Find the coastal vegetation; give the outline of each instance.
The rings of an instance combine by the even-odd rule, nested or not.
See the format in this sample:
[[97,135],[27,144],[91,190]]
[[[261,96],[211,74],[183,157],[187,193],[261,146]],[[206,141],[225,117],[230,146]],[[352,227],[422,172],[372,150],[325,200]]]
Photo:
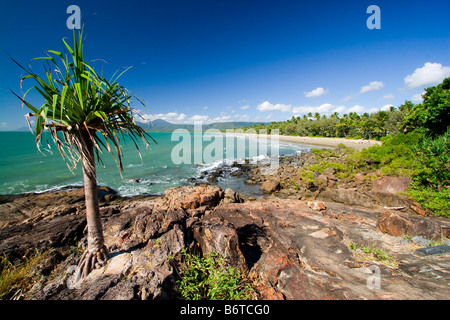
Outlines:
[[[36,84],[28,89],[22,97],[14,93],[31,111],[26,116],[31,130],[30,117],[34,117],[34,132],[38,150],[44,142],[48,145],[48,133],[70,170],[74,170],[78,163],[82,162],[88,234],[88,246],[80,261],[75,281],[82,280],[94,268],[104,265],[108,258],[108,250],[104,243],[103,232],[97,190],[96,160],[102,163],[101,154],[105,151],[112,155],[121,173],[123,169],[121,143],[125,137],[129,137],[139,153],[138,141],[141,140],[148,145],[150,136],[136,124],[133,117],[135,112],[131,105],[131,99],[140,99],[118,83],[120,77],[128,68],[117,76],[117,71],[109,81],[98,73],[83,59],[83,30],[74,31],[72,48],[63,38],[65,48],[70,54],[49,50],[46,57],[35,58],[48,63],[45,69],[45,77],[41,77],[28,68],[12,60],[26,72],[21,79],[21,87],[24,80],[33,79]],[[28,93],[34,89],[45,101],[39,109],[25,100]]]
[[217,252],[212,252],[201,257],[193,253],[189,253],[186,249],[181,252],[181,263],[179,264],[178,271],[180,278],[177,283],[180,294],[182,299],[191,300],[251,300],[254,294],[254,291],[243,273],[238,268],[232,267],[226,263],[225,258]]
[[30,289],[38,280],[37,273],[33,270],[48,256],[48,252],[42,253],[36,252],[35,254],[24,257],[22,261],[18,262],[11,262],[7,256],[3,256],[0,261],[0,300],[13,299],[18,299],[22,293]]
[[374,139],[382,140],[382,146],[375,146],[358,151],[342,146],[333,150],[313,150],[318,162],[303,168],[301,174],[310,181],[314,181],[313,172],[323,173],[326,168],[332,168],[338,178],[353,178],[357,173],[374,171],[379,173],[374,178],[382,175],[411,177],[412,181],[407,194],[421,205],[425,209],[436,215],[450,217],[450,78],[445,78],[441,84],[426,89],[423,95],[423,104],[414,104],[409,101],[397,108],[391,107],[389,111],[379,111],[375,113],[359,115],[355,113],[346,114],[341,117],[336,113],[328,117],[317,113],[291,119],[284,122],[274,122],[268,125],[257,125],[250,128],[257,129],[279,129],[281,134],[289,135],[338,137]]
[[302,117],[298,116],[282,122],[272,122],[268,125],[264,124],[258,124],[245,129],[252,128],[256,130],[265,129],[270,133],[272,129],[278,129],[280,134],[294,136],[327,137],[336,137],[354,139],[379,139],[387,135],[395,135],[401,132],[406,114],[414,105],[410,102],[406,102],[398,108],[392,107],[386,111],[379,111],[371,114],[365,113],[361,115],[355,112],[351,112],[341,116],[336,112],[328,116],[319,114],[318,112],[305,114]]

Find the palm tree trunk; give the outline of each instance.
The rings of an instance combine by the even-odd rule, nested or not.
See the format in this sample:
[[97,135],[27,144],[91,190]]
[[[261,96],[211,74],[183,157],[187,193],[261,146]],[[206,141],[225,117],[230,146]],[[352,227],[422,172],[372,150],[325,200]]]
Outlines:
[[104,246],[103,232],[98,200],[97,186],[96,173],[95,160],[94,156],[93,145],[89,138],[84,137],[87,151],[86,155],[82,158],[83,167],[84,187],[86,210],[86,216],[88,231],[88,248],[89,252],[94,253],[100,251]]
[[96,173],[95,160],[92,141],[89,138],[89,134],[85,133],[82,137],[84,146],[82,156],[84,187],[86,210],[86,216],[88,232],[88,247],[82,256],[71,284],[74,286],[84,279],[88,275],[92,269],[103,266],[108,261],[108,250],[104,243],[103,231],[98,199]]

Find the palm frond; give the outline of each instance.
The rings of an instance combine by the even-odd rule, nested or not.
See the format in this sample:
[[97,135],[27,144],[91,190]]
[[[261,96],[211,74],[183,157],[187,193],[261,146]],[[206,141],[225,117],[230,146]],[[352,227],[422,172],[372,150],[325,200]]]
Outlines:
[[[29,68],[23,66],[11,58],[15,63],[25,71],[25,75],[21,79],[21,85],[26,80],[33,79],[35,84],[26,91],[22,97],[13,92],[31,112],[26,117],[31,130],[30,117],[35,117],[35,129],[36,143],[39,151],[45,135],[49,133],[70,170],[73,170],[81,159],[88,156],[86,152],[86,143],[92,143],[98,161],[102,162],[101,156],[104,150],[111,154],[119,170],[123,171],[122,159],[123,155],[121,145],[126,136],[131,140],[141,157],[138,141],[143,141],[147,146],[152,141],[156,143],[154,139],[134,122],[133,114],[138,114],[139,110],[132,108],[132,100],[136,100],[147,109],[141,99],[116,82],[131,67],[127,68],[116,77],[117,71],[109,81],[98,75],[92,67],[83,60],[83,54],[82,31],[74,32],[73,48],[63,38],[63,42],[69,54],[53,50],[49,50],[46,57],[40,57],[33,59],[47,62],[48,68],[44,66],[45,78],[41,78]],[[32,90],[36,91],[44,98],[44,104],[39,108],[32,105],[26,99],[27,94]]]

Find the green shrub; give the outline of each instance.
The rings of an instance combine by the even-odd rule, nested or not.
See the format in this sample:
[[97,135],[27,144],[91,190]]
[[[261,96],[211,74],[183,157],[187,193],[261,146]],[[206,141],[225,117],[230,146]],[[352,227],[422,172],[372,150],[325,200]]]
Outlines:
[[320,161],[319,163],[308,166],[306,169],[314,172],[318,172],[322,174],[326,168],[331,168],[335,171],[334,175],[338,178],[344,179],[348,179],[353,178],[355,173],[354,166],[348,163],[343,163],[324,161]]
[[201,257],[183,250],[180,264],[178,272],[181,279],[177,283],[182,299],[191,300],[251,300],[254,294],[254,291],[238,268],[231,267],[225,261],[223,256],[214,252]]
[[[313,148],[312,151],[314,155],[318,158],[323,158],[338,157],[339,155],[335,150],[331,149],[321,149]],[[345,146],[344,147],[345,149]]]
[[418,180],[424,185],[428,185],[440,192],[445,186],[450,186],[450,128],[443,135],[433,138],[429,136],[425,136],[419,144],[414,149],[417,159],[424,167],[418,176]]
[[421,186],[413,184],[413,186],[409,189],[407,194],[421,205],[424,209],[432,211],[433,214],[439,216],[450,217],[450,189],[448,188],[441,191],[436,191],[428,187]]
[[290,182],[292,185],[294,189],[295,190],[299,190],[300,188],[300,186],[295,180],[291,179]]
[[418,165],[419,171],[414,175],[412,184],[408,191],[408,195],[414,199],[426,209],[432,211],[434,215],[438,215],[450,217],[450,130],[447,130],[443,135],[433,138],[429,136],[425,136],[413,149],[415,153],[415,158]]
[[313,172],[306,170],[301,170],[299,176],[300,174],[300,179],[305,181],[310,185],[314,185],[315,179]]
[[407,176],[411,177],[419,172],[422,166],[416,161],[414,146],[418,144],[421,136],[421,132],[413,132],[405,134],[402,133],[395,136],[387,136],[382,139],[383,144],[380,146],[373,146],[367,149],[347,155],[346,159],[349,165],[355,170],[359,169],[365,171],[378,170],[380,169],[384,175],[397,176]]

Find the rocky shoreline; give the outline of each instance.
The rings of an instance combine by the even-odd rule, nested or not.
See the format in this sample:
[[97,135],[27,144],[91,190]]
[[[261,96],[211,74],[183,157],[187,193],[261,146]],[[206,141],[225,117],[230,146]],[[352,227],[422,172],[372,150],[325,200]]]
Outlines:
[[[33,281],[27,289],[17,290],[5,298],[46,300],[75,299],[144,299],[178,299],[176,266],[177,258],[183,249],[194,248],[200,253],[217,252],[223,255],[228,263],[245,271],[252,282],[257,299],[449,299],[450,255],[449,249],[450,223],[448,219],[431,216],[416,203],[403,194],[409,183],[408,179],[399,177],[383,177],[376,172],[356,174],[352,179],[338,178],[331,168],[306,179],[299,175],[298,169],[315,161],[313,153],[281,158],[278,172],[270,177],[262,174],[265,164],[237,163],[202,174],[212,184],[206,184],[193,177],[192,185],[171,188],[162,196],[121,197],[107,187],[98,188],[106,243],[110,250],[110,259],[105,267],[94,270],[78,288],[72,288],[67,284],[85,245],[85,224],[83,189],[68,190],[34,195],[0,196],[0,251],[11,261],[18,261],[36,252],[46,253],[45,258],[32,268]],[[221,175],[233,175],[251,185],[259,185],[265,195],[259,198],[243,196],[230,189],[223,190],[214,184]],[[370,286],[372,267],[377,267],[380,287]]]

